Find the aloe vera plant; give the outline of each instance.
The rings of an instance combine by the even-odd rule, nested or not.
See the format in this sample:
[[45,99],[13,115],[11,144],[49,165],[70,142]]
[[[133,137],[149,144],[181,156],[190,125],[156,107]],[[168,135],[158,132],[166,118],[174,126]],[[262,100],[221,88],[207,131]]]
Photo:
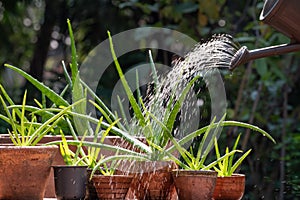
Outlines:
[[[128,131],[135,131],[135,129],[142,132],[152,150],[149,155],[149,159],[156,160],[175,159],[178,164],[185,168],[192,168],[196,169],[209,168],[216,164],[217,161],[208,166],[204,166],[205,159],[213,144],[213,140],[210,141],[204,150],[204,142],[211,130],[215,130],[224,126],[235,126],[248,128],[261,133],[263,135],[268,137],[271,141],[276,142],[268,133],[256,126],[241,122],[235,121],[226,121],[223,119],[216,123],[214,121],[209,125],[201,128],[187,135],[178,141],[173,137],[172,133],[176,119],[177,114],[179,113],[183,103],[188,93],[199,76],[195,77],[187,83],[185,87],[181,90],[181,94],[176,98],[172,94],[167,103],[167,108],[163,114],[162,119],[158,118],[149,108],[145,106],[141,97],[135,98],[123,73],[115,53],[112,38],[109,31],[108,34],[112,56],[117,70],[131,106],[134,112],[134,118],[135,122]],[[192,140],[196,137],[204,134],[201,144],[196,157],[183,148],[183,145]],[[181,155],[187,163],[186,165],[171,154],[176,150],[179,151]],[[233,154],[236,151],[233,151],[217,160],[221,160]],[[158,81],[157,77],[154,77],[155,85],[158,85]],[[150,55],[152,69],[154,64]],[[172,145],[168,147],[168,145],[171,140]],[[174,87],[173,92],[174,92],[178,89]],[[154,110],[156,105],[154,100]],[[121,110],[123,109],[121,104]]]
[[183,160],[183,162],[177,159],[176,162],[180,166],[184,169],[189,170],[207,170],[214,166],[221,161],[226,159],[230,156],[235,153],[235,150],[228,152],[223,156],[222,157],[218,157],[217,160],[212,162],[207,165],[206,160],[211,148],[213,144],[213,141],[208,141],[208,144],[206,143],[208,139],[209,134],[211,134],[216,137],[216,136],[218,132],[221,127],[221,123],[224,119],[224,116],[217,124],[216,122],[216,127],[212,127],[215,123],[215,118],[210,124],[205,131],[204,135],[203,135],[196,153],[194,153],[192,148],[190,148],[190,152],[181,146],[175,141],[177,140],[171,140],[173,141],[176,148],[179,152]]
[[[94,169],[97,164],[98,161],[103,159],[104,157],[101,153],[101,147],[85,146],[85,141],[87,130],[84,135],[81,139],[76,135],[76,134],[73,126],[69,119],[66,119],[70,128],[73,139],[71,140],[67,140],[64,133],[62,131],[60,132],[62,139],[61,141],[48,143],[49,144],[59,144],[61,152],[62,157],[63,157],[66,164],[69,165],[83,165],[90,169]],[[104,144],[104,141],[106,137],[109,133],[111,129],[117,122],[117,121],[113,122],[107,129],[103,130],[101,128],[101,124],[103,120],[103,117],[101,117],[98,122],[97,126],[93,135],[92,140],[91,142],[97,144]],[[76,148],[75,152],[70,149],[69,146],[72,141],[76,143],[77,142],[75,146]],[[103,164],[106,165],[106,163]]]
[[[38,103],[38,107],[34,106],[26,106],[26,110],[30,112],[36,111],[36,115],[40,116],[45,121],[53,117],[59,112],[61,107],[67,107],[71,106],[67,113],[77,135],[83,135],[87,131],[88,131],[87,135],[93,135],[93,132],[89,123],[94,122],[98,123],[98,118],[90,116],[86,112],[86,104],[87,100],[73,106],[70,102],[68,102],[64,96],[67,90],[71,90],[71,99],[75,102],[81,99],[86,99],[88,94],[95,100],[97,107],[105,118],[101,123],[101,127],[108,128],[114,121],[118,121],[110,131],[123,138],[133,145],[136,145],[143,149],[148,147],[144,144],[127,133],[127,132],[123,125],[117,119],[119,118],[111,111],[88,85],[80,79],[78,68],[77,55],[73,33],[70,21],[67,19],[68,29],[70,34],[71,44],[71,49],[72,57],[70,66],[71,72],[71,77],[69,74],[63,61],[64,73],[68,84],[60,95],[53,90],[24,71],[10,64],[3,65],[13,70],[25,78],[35,86],[42,93],[43,97],[47,97],[53,105],[49,108],[47,108],[45,103]],[[59,124],[60,128],[66,131],[70,131],[68,123],[65,118],[61,118]]]
[[[141,150],[142,154],[137,153],[120,147],[115,147],[107,146],[104,144],[84,141],[83,145],[94,148],[104,148],[115,151],[117,151],[121,154],[114,157],[110,157],[99,160],[96,166],[98,167],[107,162],[110,162],[116,159],[159,160],[174,160],[181,166],[185,168],[204,169],[214,166],[218,161],[222,160],[235,153],[236,151],[229,152],[228,154],[218,159],[210,165],[205,166],[205,159],[213,144],[213,140],[208,142],[209,145],[204,146],[204,142],[213,129],[215,131],[221,127],[226,126],[237,126],[251,129],[259,132],[274,142],[274,139],[267,133],[258,127],[245,123],[234,121],[229,121],[221,120],[217,123],[213,121],[209,126],[202,127],[195,131],[188,134],[180,140],[176,140],[172,135],[176,118],[189,91],[195,82],[199,77],[197,76],[188,82],[181,92],[181,93],[176,99],[172,94],[167,104],[167,108],[161,120],[145,105],[141,97],[135,98],[124,75],[115,53],[112,38],[109,31],[108,33],[109,41],[110,42],[111,54],[125,91],[134,112],[134,119],[132,124],[125,120],[125,124],[116,123],[117,127],[113,126],[109,130],[117,135],[121,136]],[[203,134],[203,142],[201,143],[196,157],[183,148],[186,143]],[[110,117],[111,111],[107,112],[105,107],[98,100],[94,105],[103,115],[109,123],[102,122],[101,127],[108,128],[113,121]],[[70,114],[77,117],[79,119],[84,119],[94,123],[98,123],[98,119],[92,117],[73,110]],[[149,146],[139,142],[128,133],[138,131],[143,133]],[[175,151],[179,151],[181,156],[184,158],[186,163],[183,163],[172,154]],[[81,143],[79,140],[68,141],[68,143],[77,145]],[[150,63],[154,71],[156,70],[150,53]],[[157,77],[154,77],[155,85],[159,85]],[[80,83],[88,90],[89,88],[82,82]],[[123,110],[122,104],[120,103],[121,110]]]
[[[91,90],[88,85],[83,82],[80,78],[78,67],[77,56],[74,38],[72,29],[71,24],[69,20],[67,20],[68,28],[70,36],[71,42],[71,61],[70,65],[71,73],[71,77],[69,74],[63,61],[64,72],[66,80],[67,80],[68,84],[65,88],[61,94],[58,94],[53,90],[24,71],[19,68],[9,64],[4,64],[4,66],[13,70],[18,73],[25,78],[37,88],[41,92],[43,96],[47,97],[53,104],[52,108],[53,107],[65,106],[64,107],[70,106],[71,103],[66,100],[64,96],[67,90],[71,90],[71,98],[73,102],[75,102],[82,98],[86,98],[87,93],[89,93],[101,107],[103,115],[105,116],[107,121],[111,122],[116,120],[117,118],[107,107],[103,102],[96,94],[96,93]],[[77,134],[83,134],[88,126],[86,119],[82,119],[78,120],[75,115],[74,122],[79,125],[75,128],[77,128]],[[86,105],[83,103],[73,107],[72,111],[83,115],[87,114],[86,111]],[[49,113],[47,113],[45,117],[49,117]],[[122,126],[119,122],[120,127],[122,130]],[[66,122],[64,126],[67,126]],[[39,114],[44,114],[43,112]]]
[[[169,136],[173,144],[173,146],[165,152],[171,152],[170,149],[175,148],[179,153],[183,161],[171,155],[170,157],[182,168],[188,170],[208,170],[215,167],[218,163],[220,166],[220,163],[227,160],[233,156],[237,152],[239,152],[239,150],[234,149],[230,151],[226,151],[226,153],[222,156],[217,156],[217,160],[211,161],[210,163],[206,163],[207,158],[212,146],[213,146],[214,142],[215,141],[211,140],[207,141],[209,134],[212,134],[214,138],[215,138],[220,128],[224,125],[225,114],[220,121],[216,123],[214,119],[209,125],[202,128],[197,131],[188,135],[183,139],[178,141],[171,136]],[[203,134],[203,135],[198,148],[196,154],[194,153],[192,147],[189,152],[183,146],[184,142],[189,141],[185,138],[192,138]],[[239,124],[239,122],[233,122],[236,126],[243,125],[243,123]],[[251,126],[253,125],[244,124],[249,128],[255,128]],[[262,129],[258,131],[263,131]],[[163,124],[160,125],[164,126]],[[167,129],[167,127],[164,128]]]
[[60,152],[66,165],[71,166],[86,166],[86,164],[83,160],[85,159],[80,157],[80,151],[82,147],[82,143],[76,146],[76,151],[74,152],[70,149],[66,139],[63,133],[61,133],[61,137],[62,137],[60,144],[59,142]]
[[[23,98],[22,105],[16,105],[6,92],[4,88],[0,84],[0,89],[2,94],[0,96],[0,100],[4,110],[6,114],[0,114],[0,118],[5,121],[10,125],[12,130],[8,130],[10,138],[14,145],[19,146],[33,146],[37,144],[45,135],[53,131],[57,126],[60,121],[67,112],[72,109],[72,107],[81,102],[75,103],[63,108],[57,113],[48,118],[46,121],[42,122],[39,121],[36,112],[31,112],[28,116],[26,115],[27,107],[26,102],[27,92],[25,91]],[[39,109],[35,110],[39,112]]]
[[[223,160],[222,161],[218,161],[217,165],[214,166],[213,169],[218,172],[218,176],[224,177],[225,176],[232,176],[232,175],[242,163],[245,158],[250,154],[251,150],[250,148],[249,150],[241,155],[239,159],[234,162],[234,158],[235,154],[234,153]],[[216,156],[218,160],[221,157],[218,145],[217,139],[215,137],[214,143]],[[241,134],[239,134],[233,146],[232,151],[236,151],[240,137]],[[228,147],[226,147],[225,151],[225,155],[226,154],[230,151]]]
[[[86,140],[86,136],[87,130],[82,138],[81,138],[76,134],[74,126],[68,118],[65,119],[69,126],[72,139],[67,139],[61,130],[60,133],[62,137],[62,141],[55,141],[47,143],[47,145],[60,145],[61,155],[63,156],[64,160],[67,165],[83,165],[92,170],[91,177],[98,170],[105,175],[112,174],[120,160],[148,160],[146,155],[139,153],[133,150],[117,146],[114,146],[109,144],[105,144],[104,140],[118,122],[118,120],[110,124],[104,128],[102,127],[103,123],[103,117],[97,120],[86,115],[79,115],[78,113],[69,111],[68,116],[72,115],[76,115],[78,119],[83,118],[96,126],[92,137],[92,141]],[[136,144],[139,149],[144,152],[149,152],[150,148],[146,145],[140,142],[143,146],[139,146],[139,143],[137,139],[133,138],[133,143]],[[103,155],[101,149],[110,151],[112,155]],[[76,150],[71,150],[69,147],[70,145],[74,146]],[[52,110],[55,112],[59,112],[59,109]],[[92,103],[96,105],[93,101]],[[97,108],[100,106],[96,106]]]

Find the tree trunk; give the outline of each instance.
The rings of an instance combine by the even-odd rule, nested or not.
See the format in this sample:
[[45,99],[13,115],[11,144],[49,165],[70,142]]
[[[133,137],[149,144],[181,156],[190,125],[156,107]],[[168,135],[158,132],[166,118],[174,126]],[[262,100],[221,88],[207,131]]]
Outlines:
[[[59,10],[60,1],[45,0],[45,5],[44,20],[41,26],[40,32],[38,34],[38,39],[35,46],[33,57],[30,64],[30,69],[29,74],[36,78],[37,80],[42,81],[43,81],[43,76],[44,66],[47,59],[49,46],[51,39],[51,34],[59,13],[60,8]],[[30,98],[29,101],[33,100],[33,98],[40,98],[40,95],[36,88],[32,86],[28,81],[25,86],[28,91],[29,95],[27,96]]]

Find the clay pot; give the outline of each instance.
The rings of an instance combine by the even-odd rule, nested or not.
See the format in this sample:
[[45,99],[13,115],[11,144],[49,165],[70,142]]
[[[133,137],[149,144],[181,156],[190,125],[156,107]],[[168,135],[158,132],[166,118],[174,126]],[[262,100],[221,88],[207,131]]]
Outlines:
[[50,175],[51,165],[55,156],[58,151],[58,146],[12,146],[6,145],[8,146],[0,146],[0,199],[4,199],[8,200],[12,199],[33,200],[42,200],[44,196],[46,184]]
[[[112,145],[117,146],[121,146],[121,147],[129,149],[139,151],[130,144],[120,137],[116,136],[107,136],[104,141],[104,144]],[[50,198],[55,198],[56,196],[55,191],[54,176],[53,169],[51,169],[50,176],[48,179],[48,183],[46,185],[45,197]],[[45,135],[42,139],[39,143],[39,144],[43,144],[54,141],[61,141],[61,136],[57,135],[58,136],[51,136]],[[12,145],[12,143],[10,138],[8,134],[1,134],[0,137],[0,144],[7,145]],[[56,166],[61,165],[65,165],[65,163],[60,153],[57,153],[52,164]],[[101,149],[101,154],[105,155],[106,157],[110,156],[115,155],[115,152],[104,149]],[[94,137],[92,136],[86,136],[85,139],[87,141],[93,141]],[[67,140],[71,140],[74,138],[71,136],[66,136]],[[141,136],[140,140],[146,143],[144,138],[142,137]],[[73,149],[73,146],[69,147]],[[81,139],[81,137],[78,138]]]
[[130,186],[133,179],[133,176],[127,175],[113,175],[109,176],[99,175],[93,175],[92,180],[93,183],[97,193],[98,198],[102,200],[124,200]]
[[213,171],[206,171],[198,170],[200,171],[182,170],[174,170],[172,173],[177,193],[180,200],[188,199],[191,200],[205,200],[212,199],[217,177],[217,172]]
[[55,191],[57,199],[60,200],[79,200],[84,199],[86,194],[87,172],[87,167],[85,166],[53,166],[54,172]]
[[175,187],[173,183],[171,171],[177,167],[173,162],[169,161],[149,161],[144,162],[136,162],[131,166],[133,166],[130,170],[129,174],[131,174],[134,176],[132,184],[126,197],[128,199],[151,200],[168,200],[172,198],[173,192],[175,192]]
[[245,185],[245,175],[241,174],[233,174],[232,176],[226,177],[218,177],[216,183],[215,189],[214,191],[213,198],[216,200],[237,200],[242,199],[244,193]]

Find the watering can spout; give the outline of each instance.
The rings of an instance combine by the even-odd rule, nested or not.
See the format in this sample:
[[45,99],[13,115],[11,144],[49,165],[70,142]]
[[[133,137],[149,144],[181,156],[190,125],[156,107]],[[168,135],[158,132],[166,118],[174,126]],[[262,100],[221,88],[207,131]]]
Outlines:
[[230,66],[231,71],[238,66],[245,63],[255,59],[276,55],[278,55],[291,52],[300,51],[300,11],[300,0],[265,0],[265,2],[261,13],[260,18],[263,22],[270,25],[276,29],[290,38],[295,43],[273,46],[249,51],[245,46],[238,50],[231,61]]
[[247,47],[245,46],[241,47],[235,54],[231,61],[230,66],[230,70],[234,69],[238,66],[246,63],[252,60],[271,56],[279,55],[292,52],[299,51],[300,51],[300,44],[297,43],[293,44],[286,44],[268,47],[252,50],[249,51]]

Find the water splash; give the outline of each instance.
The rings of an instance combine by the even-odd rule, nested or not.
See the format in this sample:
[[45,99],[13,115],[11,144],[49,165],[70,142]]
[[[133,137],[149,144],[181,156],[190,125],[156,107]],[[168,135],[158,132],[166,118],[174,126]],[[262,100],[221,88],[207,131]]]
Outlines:
[[166,78],[162,83],[160,87],[160,91],[163,92],[162,96],[167,95],[165,93],[169,93],[176,84],[185,80],[189,80],[193,77],[197,75],[204,76],[208,70],[212,70],[216,68],[225,68],[229,69],[231,60],[239,48],[238,44],[234,42],[232,36],[225,34],[219,34],[213,36],[207,41],[196,44],[194,48],[175,64],[173,68]]
[[[163,120],[166,112],[168,112],[168,103],[173,98],[173,102],[176,102],[187,85],[195,76],[207,77],[211,78],[216,69],[223,68],[229,69],[230,65],[230,62],[239,48],[238,44],[234,42],[232,36],[225,34],[218,34],[211,37],[209,40],[201,42],[195,45],[193,49],[186,54],[183,58],[176,59],[172,70],[168,73],[166,77],[162,79],[154,95],[147,98],[150,99],[147,109],[161,121]],[[197,107],[197,102],[196,95],[192,88],[186,96],[185,101],[182,105],[182,109],[188,112],[182,112],[178,120],[191,123],[184,124],[184,127],[180,127],[172,130],[175,135],[177,134],[179,138],[183,137],[189,132],[196,130],[198,126],[194,124],[192,119],[199,119],[200,117],[193,108]],[[161,127],[155,124],[154,126],[157,132],[160,132]]]
[[[170,106],[174,106],[174,102],[176,102],[189,82],[196,76],[207,77],[211,77],[215,70],[222,68],[230,69],[231,60],[239,49],[239,45],[233,41],[233,39],[230,35],[224,34],[218,34],[212,36],[209,40],[198,43],[182,58],[176,59],[173,63],[174,65],[172,70],[164,77],[159,78],[160,81],[154,93],[152,92],[147,98],[146,110],[155,116],[157,120],[163,122],[167,112],[170,112]],[[191,89],[187,94],[184,101],[181,106],[181,110],[186,111],[179,114],[177,121],[186,122],[184,126],[174,127],[171,131],[176,137],[181,138],[187,134],[198,129],[198,123],[190,119],[200,119],[199,113],[193,108],[197,108],[198,101],[192,87]],[[145,127],[141,127],[138,119],[133,118],[130,124],[129,131],[132,135],[138,136],[139,135],[144,136],[147,131]],[[161,125],[156,122],[152,118],[151,122],[152,134],[152,142],[157,143],[162,140],[162,129]],[[173,101],[171,105],[168,102]],[[205,84],[213,84],[212,82]],[[144,113],[145,117],[148,114]],[[199,94],[202,91],[198,91]]]

